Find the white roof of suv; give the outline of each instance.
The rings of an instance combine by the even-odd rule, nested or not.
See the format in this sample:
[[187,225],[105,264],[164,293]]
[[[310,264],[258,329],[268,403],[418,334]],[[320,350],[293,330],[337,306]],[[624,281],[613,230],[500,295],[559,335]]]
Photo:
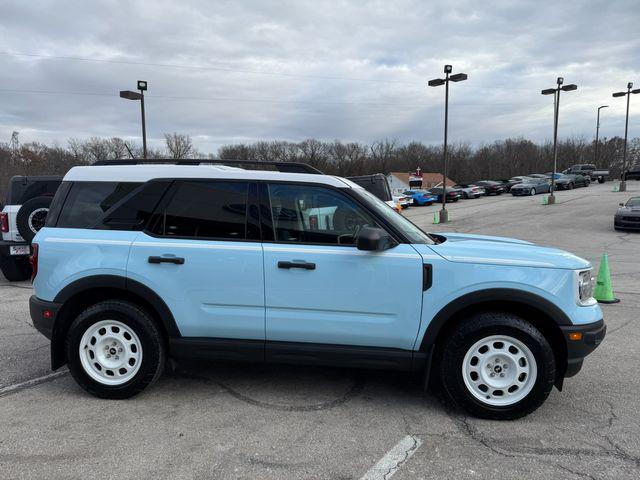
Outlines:
[[142,164],[140,165],[110,165],[73,167],[64,177],[63,181],[91,181],[106,182],[110,181],[127,182],[145,182],[153,179],[164,178],[189,178],[222,179],[265,180],[323,184],[341,188],[362,188],[349,180],[339,177],[326,175],[299,173],[288,173],[273,171],[243,169],[224,165],[178,165]]

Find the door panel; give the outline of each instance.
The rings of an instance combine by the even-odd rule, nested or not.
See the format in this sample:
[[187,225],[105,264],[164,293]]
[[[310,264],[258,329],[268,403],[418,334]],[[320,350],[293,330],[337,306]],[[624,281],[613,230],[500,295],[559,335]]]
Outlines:
[[164,299],[173,314],[181,334],[186,337],[203,337],[264,340],[265,328],[263,258],[262,246],[253,224],[257,209],[256,202],[257,186],[240,181],[204,180],[176,180],[155,212],[148,228],[150,233],[140,233],[131,247],[128,269],[129,276],[151,288]]
[[[412,349],[418,330],[422,303],[422,259],[410,245],[401,245],[383,252],[362,252],[353,247],[264,244],[267,340]],[[278,262],[312,262],[316,269],[290,268],[278,268]]]
[[[264,339],[264,323],[265,319],[264,302],[263,254],[261,244],[257,242],[234,242],[157,238],[141,233],[132,245],[128,265],[128,277],[146,285],[162,297],[174,315],[178,328],[183,336],[249,339]],[[184,263],[149,263],[149,257],[174,257],[184,259]]]
[[275,242],[264,244],[265,301],[266,305],[266,338],[270,341],[298,342],[411,349],[419,327],[422,297],[422,259],[412,246],[404,244],[382,252],[359,251],[355,246],[357,235],[362,227],[380,227],[374,217],[352,198],[340,191],[321,186],[269,184],[261,199],[263,229]]

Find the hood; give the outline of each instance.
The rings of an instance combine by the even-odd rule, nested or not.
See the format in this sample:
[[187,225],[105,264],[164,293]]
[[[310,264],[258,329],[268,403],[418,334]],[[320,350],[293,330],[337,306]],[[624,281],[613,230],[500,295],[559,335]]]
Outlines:
[[547,247],[539,246],[532,243],[511,238],[457,233],[438,233],[447,239],[444,243],[429,246],[432,250],[447,260],[454,262],[549,268],[568,269],[584,269],[592,266],[589,262],[577,256],[563,250]]
[[640,215],[640,206],[634,206],[628,207],[624,206],[626,207],[620,207],[617,212],[619,214],[629,214]]

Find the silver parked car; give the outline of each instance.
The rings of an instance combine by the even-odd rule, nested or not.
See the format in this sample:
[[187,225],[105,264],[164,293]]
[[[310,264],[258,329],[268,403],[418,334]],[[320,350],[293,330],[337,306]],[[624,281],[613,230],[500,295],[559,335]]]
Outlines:
[[473,184],[456,184],[453,188],[461,191],[463,199],[478,198],[486,193],[484,188]]
[[535,195],[539,193],[549,193],[551,188],[551,184],[549,179],[539,178],[528,178],[521,183],[520,183],[513,186],[510,191],[514,196],[527,195]]

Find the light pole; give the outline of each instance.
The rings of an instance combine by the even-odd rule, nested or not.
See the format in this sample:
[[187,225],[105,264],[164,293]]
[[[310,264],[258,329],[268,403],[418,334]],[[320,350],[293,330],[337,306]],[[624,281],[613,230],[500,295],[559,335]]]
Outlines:
[[577,85],[571,84],[562,86],[564,81],[563,77],[557,77],[557,84],[556,88],[545,89],[541,91],[542,95],[554,95],[554,130],[553,153],[553,169],[550,194],[548,200],[548,204],[555,204],[555,179],[557,167],[557,137],[559,113],[559,109],[560,91],[572,91],[577,89]]
[[640,93],[640,89],[631,90],[633,86],[633,82],[629,82],[627,86],[627,91],[613,93],[613,97],[618,97],[627,96],[626,115],[625,128],[625,132],[623,152],[623,163],[621,177],[621,181],[619,191],[626,191],[626,176],[625,178],[626,170],[627,144],[628,129],[629,111],[630,95]]
[[146,91],[148,86],[147,81],[137,80],[137,88],[140,93],[135,92],[130,90],[120,91],[120,97],[125,99],[134,100],[140,100],[141,108],[142,129],[143,147],[143,158],[147,158],[146,130],[145,110],[144,103],[144,91]]
[[443,166],[442,197],[442,208],[440,212],[440,223],[446,223],[448,220],[448,213],[446,209],[446,182],[448,166],[447,141],[448,131],[448,108],[449,86],[449,81],[458,82],[467,80],[468,76],[466,74],[462,73],[451,75],[452,69],[452,65],[445,65],[444,67],[445,79],[434,79],[429,81],[428,85],[433,87],[445,85],[445,108],[444,129]]
[[600,114],[600,110],[604,108],[608,108],[608,105],[602,105],[597,108],[597,124],[595,141],[594,156],[594,164],[597,168],[598,153],[599,133],[600,120],[599,122]]

